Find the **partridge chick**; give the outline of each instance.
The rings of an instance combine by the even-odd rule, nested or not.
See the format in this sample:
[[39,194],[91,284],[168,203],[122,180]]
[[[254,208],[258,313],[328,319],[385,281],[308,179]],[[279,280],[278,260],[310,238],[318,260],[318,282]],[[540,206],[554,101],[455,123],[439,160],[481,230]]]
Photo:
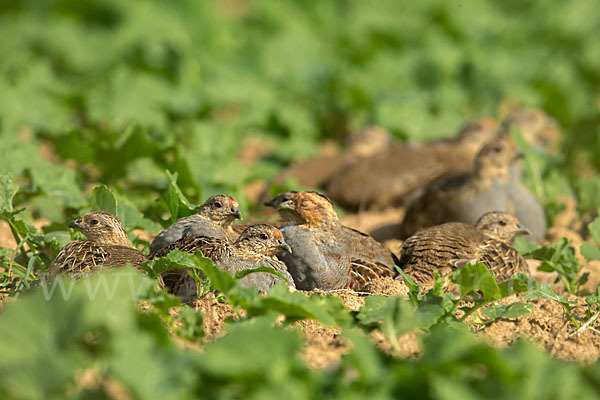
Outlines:
[[285,239],[292,249],[292,253],[282,252],[279,256],[286,264],[299,289],[308,290],[317,289],[330,290],[344,288],[360,290],[373,278],[384,276],[395,276],[394,264],[395,260],[391,253],[368,235],[343,226],[339,220],[331,202],[327,197],[315,192],[299,192],[291,199],[280,204],[279,209],[287,210],[294,222],[281,228]]
[[422,195],[413,202],[408,209],[400,229],[400,238],[406,238],[422,228],[452,221],[474,224],[482,214],[489,211],[498,210],[515,214],[515,202],[512,196],[517,196],[521,202],[527,202],[532,204],[531,209],[538,208],[535,218],[542,221],[536,224],[537,231],[533,232],[533,239],[545,235],[545,217],[541,206],[535,197],[517,180],[510,174],[510,165],[523,156],[518,150],[515,144],[509,137],[502,136],[485,145],[477,156],[472,172],[447,179],[441,178],[429,186]]
[[423,289],[429,289],[434,281],[434,271],[437,270],[441,276],[446,276],[456,269],[460,268],[469,263],[481,262],[494,273],[498,282],[503,281],[520,272],[530,274],[527,264],[520,254],[509,244],[515,236],[527,234],[528,230],[522,226],[516,218],[507,213],[494,211],[484,214],[477,222],[475,226],[458,222],[451,222],[423,229],[407,239],[403,242],[400,259],[400,267]]
[[331,174],[326,182],[321,186],[332,199],[344,207],[355,210],[363,207],[380,209],[388,206],[406,202],[410,195],[444,174],[456,175],[471,169],[471,162],[483,144],[494,138],[497,132],[497,123],[491,119],[482,119],[470,123],[463,127],[455,138],[415,146],[398,144],[387,148],[369,157],[362,158],[352,163],[348,163]]
[[[276,257],[277,253],[290,250],[278,228],[264,224],[256,224],[249,227],[232,243],[222,238],[199,236],[194,237],[188,236],[178,240],[156,253],[154,257],[166,256],[174,248],[193,254],[197,250],[201,250],[203,255],[211,259],[217,267],[234,275],[238,271],[245,269],[253,269],[262,266],[271,266],[286,277],[288,286],[294,287],[294,281],[287,270],[286,265]],[[196,287],[194,282],[187,274],[187,270],[172,270],[163,274],[164,283],[172,289],[174,293],[185,298],[194,297],[196,293]],[[259,272],[245,276],[238,281],[241,285],[247,287],[256,287],[258,291],[266,291],[279,282],[284,282],[281,278],[269,273]]]
[[48,276],[52,277],[59,273],[66,273],[75,277],[79,277],[90,271],[109,266],[123,266],[129,263],[136,266],[147,260],[146,256],[131,245],[121,221],[113,215],[104,211],[94,211],[85,214],[78,219],[68,223],[67,227],[78,230],[86,236],[87,240],[77,240],[69,243],[60,250],[48,269]]
[[233,230],[232,225],[236,219],[242,219],[242,215],[237,201],[231,197],[226,195],[216,195],[208,198],[196,214],[186,217],[181,218],[161,232],[156,237],[150,245],[150,254],[152,258],[159,250],[168,246],[179,239],[186,237],[205,236],[233,241],[240,235]]

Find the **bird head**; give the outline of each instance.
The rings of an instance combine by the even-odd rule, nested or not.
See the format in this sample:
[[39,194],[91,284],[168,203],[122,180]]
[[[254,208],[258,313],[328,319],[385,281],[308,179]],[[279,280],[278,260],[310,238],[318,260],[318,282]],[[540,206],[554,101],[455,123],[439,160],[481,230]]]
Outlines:
[[282,251],[287,251],[291,253],[292,251],[288,244],[285,241],[281,232],[276,227],[266,224],[256,224],[250,226],[244,230],[235,243],[237,247],[246,249],[252,252],[267,256],[273,256]]
[[476,224],[477,228],[487,235],[494,238],[505,242],[509,242],[519,235],[528,235],[532,233],[521,224],[517,218],[506,212],[493,211],[486,213],[480,217]]
[[198,214],[211,220],[224,228],[229,228],[237,218],[241,220],[243,218],[237,200],[227,195],[216,195],[208,198],[198,212]]
[[67,227],[75,229],[84,234],[88,240],[97,243],[117,245],[127,246],[131,246],[123,225],[121,221],[116,216],[104,211],[94,211],[84,214],[79,218],[68,223]]

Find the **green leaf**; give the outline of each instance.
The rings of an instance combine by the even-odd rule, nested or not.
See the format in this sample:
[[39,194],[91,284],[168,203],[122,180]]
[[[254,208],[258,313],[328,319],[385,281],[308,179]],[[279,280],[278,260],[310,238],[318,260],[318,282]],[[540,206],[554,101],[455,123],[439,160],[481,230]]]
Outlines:
[[587,241],[580,246],[580,251],[583,256],[589,261],[590,260],[600,260],[600,248],[597,246]]
[[[600,244],[600,216],[598,216],[595,220],[588,224],[588,228],[591,238],[598,244]],[[600,215],[600,210],[598,210],[598,214]]]
[[247,308],[248,312],[254,315],[261,315],[269,311],[274,311],[286,315],[286,323],[291,323],[298,320],[307,318],[317,320],[327,326],[348,326],[352,320],[349,312],[343,305],[340,299],[332,296],[322,296],[314,294],[307,298],[303,293],[297,292],[289,292],[287,286],[282,283],[276,285],[271,289],[266,297],[258,296],[259,302],[255,307]]
[[484,301],[492,301],[502,298],[502,294],[500,288],[496,282],[494,274],[482,263],[478,263],[475,265],[467,264],[463,267],[453,272],[450,278],[454,283],[458,284],[460,288],[461,296],[465,296],[480,291],[482,291]]
[[13,211],[13,206],[12,201],[18,190],[18,185],[14,184],[12,178],[10,174],[0,174],[0,214],[5,212],[10,213]]
[[532,304],[516,302],[508,305],[494,303],[482,309],[481,312],[487,319],[485,322],[491,322],[496,320],[500,318],[517,318],[521,316],[524,316],[529,314],[533,308]]
[[362,325],[368,326],[378,324],[382,322],[385,316],[387,308],[388,298],[380,295],[373,295],[375,296],[370,296],[365,299],[365,304],[361,307],[356,315],[356,317]]
[[118,217],[118,204],[117,199],[114,193],[105,185],[101,185],[94,188],[92,192],[91,201],[91,206],[92,210],[100,210],[108,212]]
[[180,218],[194,214],[198,206],[189,202],[177,184],[178,174],[166,170],[167,178],[168,176],[169,185],[168,189],[164,192],[159,201],[159,204],[168,210],[170,214],[170,223],[173,223]]
[[548,284],[544,284],[539,287],[526,293],[523,297],[524,300],[529,301],[533,300],[537,298],[544,298],[556,301],[570,309],[578,302],[568,300],[562,296],[556,294]]
[[182,327],[180,329],[186,339],[195,341],[200,339],[204,336],[203,325],[203,316],[201,312],[193,310],[187,306],[183,306],[177,315],[177,319],[182,322]]
[[238,280],[248,275],[255,273],[264,272],[272,274],[277,276],[283,279],[286,283],[288,282],[286,278],[282,273],[278,272],[275,268],[266,266],[261,266],[257,268],[246,269],[242,270],[236,272],[235,277]]

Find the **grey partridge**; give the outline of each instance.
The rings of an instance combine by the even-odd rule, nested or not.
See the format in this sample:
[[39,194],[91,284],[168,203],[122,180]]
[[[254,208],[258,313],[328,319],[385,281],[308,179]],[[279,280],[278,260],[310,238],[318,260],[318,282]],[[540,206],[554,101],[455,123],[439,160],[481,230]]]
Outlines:
[[356,159],[369,156],[387,147],[392,139],[391,135],[383,129],[378,127],[368,127],[360,131],[349,136],[346,142],[346,148],[341,152],[329,152],[329,154],[322,154],[307,160],[299,161],[294,163],[280,174],[275,180],[281,182],[288,177],[292,177],[296,179],[297,183],[302,186],[317,188],[324,184],[331,174],[339,168]]
[[[286,265],[276,257],[277,253],[290,250],[279,230],[272,226],[264,224],[256,224],[247,228],[233,243],[221,238],[201,236],[192,237],[188,236],[178,240],[156,253],[154,257],[166,256],[174,248],[193,254],[196,250],[200,250],[204,256],[210,258],[217,267],[234,275],[238,271],[245,269],[253,269],[262,266],[270,266],[285,276],[288,286],[294,287],[294,281],[287,270]],[[166,286],[171,288],[175,294],[187,299],[194,296],[196,292],[195,282],[187,275],[187,269],[166,271],[163,275]],[[246,287],[256,287],[258,291],[266,291],[278,282],[284,282],[281,278],[269,273],[259,272],[245,276],[239,280],[239,284]]]
[[491,119],[481,119],[465,125],[453,139],[437,141],[420,145],[399,145],[389,146],[373,155],[359,159],[336,170],[321,187],[333,200],[348,209],[372,208],[379,209],[400,203],[406,203],[412,194],[444,174],[460,174],[470,169],[472,161],[483,144],[494,138],[497,133],[497,123]]
[[434,271],[438,271],[441,276],[446,276],[456,269],[462,267],[467,263],[481,262],[493,272],[498,282],[503,281],[520,272],[529,274],[529,270],[526,262],[520,254],[509,244],[516,235],[528,234],[528,230],[521,225],[517,219],[508,213],[500,212],[490,212],[483,215],[477,222],[475,226],[458,222],[451,222],[422,229],[404,241],[402,246],[400,258],[400,267],[423,289],[429,289],[434,281]]
[[560,128],[554,119],[541,110],[533,108],[516,109],[508,114],[502,123],[501,132],[505,133],[509,132],[512,126],[516,126],[525,140],[537,150],[553,152],[558,152],[562,135]]
[[287,209],[295,222],[284,226],[281,229],[285,239],[292,249],[291,253],[283,251],[278,257],[285,262],[299,289],[308,290],[316,289],[329,290],[347,288],[360,291],[372,279],[384,276],[395,276],[395,261],[391,252],[367,235],[343,226],[339,220],[331,202],[327,197],[315,192],[299,192],[291,199],[280,204],[279,209]]
[[187,217],[181,218],[158,234],[150,245],[150,253],[151,257],[161,249],[168,246],[178,240],[185,237],[205,236],[233,241],[240,235],[233,230],[232,225],[235,220],[242,218],[238,203],[235,199],[227,195],[216,195],[208,198],[196,214]]
[[447,222],[461,222],[473,224],[477,221],[479,216],[489,211],[499,210],[515,214],[515,207],[513,196],[518,196],[519,201],[531,203],[530,209],[537,209],[538,213],[535,217],[541,220],[534,228],[544,228],[534,231],[532,235],[533,240],[545,234],[545,218],[542,207],[537,200],[510,172],[510,165],[523,156],[514,143],[508,136],[501,136],[484,146],[477,156],[472,172],[446,179],[442,177],[428,187],[421,196],[411,203],[400,228],[400,237],[405,238],[413,234],[419,229]]
[[69,243],[60,250],[48,268],[48,276],[52,277],[59,273],[65,273],[75,277],[79,277],[90,271],[109,266],[123,266],[129,263],[136,266],[147,260],[146,256],[138,250],[132,247],[121,221],[113,215],[104,211],[94,211],[82,215],[79,219],[69,222],[67,226],[77,230],[84,234],[88,240],[77,240]]

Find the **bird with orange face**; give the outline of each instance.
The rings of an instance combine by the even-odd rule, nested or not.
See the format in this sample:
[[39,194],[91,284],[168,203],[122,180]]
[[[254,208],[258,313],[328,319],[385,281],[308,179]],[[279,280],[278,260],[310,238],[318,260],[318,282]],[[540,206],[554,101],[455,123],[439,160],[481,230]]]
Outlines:
[[286,264],[296,283],[297,288],[305,290],[317,289],[330,290],[344,288],[360,290],[372,279],[385,276],[395,276],[395,260],[391,252],[366,234],[343,226],[339,220],[331,201],[324,195],[314,192],[300,192],[278,205],[279,210],[284,210],[291,223],[283,226],[281,230],[287,243],[291,246],[292,252],[283,252],[278,255]]
[[[290,275],[284,263],[277,258],[277,254],[283,251],[290,251],[290,247],[286,243],[281,232],[275,227],[264,224],[256,224],[247,228],[233,243],[221,238],[213,238],[205,236],[187,236],[176,241],[154,254],[153,257],[159,257],[167,255],[173,248],[193,254],[199,249],[204,256],[210,258],[217,267],[234,275],[238,271],[266,266],[272,267],[284,276],[288,286],[294,287],[294,281]],[[196,295],[196,286],[192,278],[188,276],[187,269],[168,270],[163,275],[164,282],[173,292],[186,300],[193,299]],[[258,272],[247,275],[238,281],[240,285],[247,287],[255,287],[259,291],[266,291],[279,282],[285,282],[280,277],[266,272]]]

